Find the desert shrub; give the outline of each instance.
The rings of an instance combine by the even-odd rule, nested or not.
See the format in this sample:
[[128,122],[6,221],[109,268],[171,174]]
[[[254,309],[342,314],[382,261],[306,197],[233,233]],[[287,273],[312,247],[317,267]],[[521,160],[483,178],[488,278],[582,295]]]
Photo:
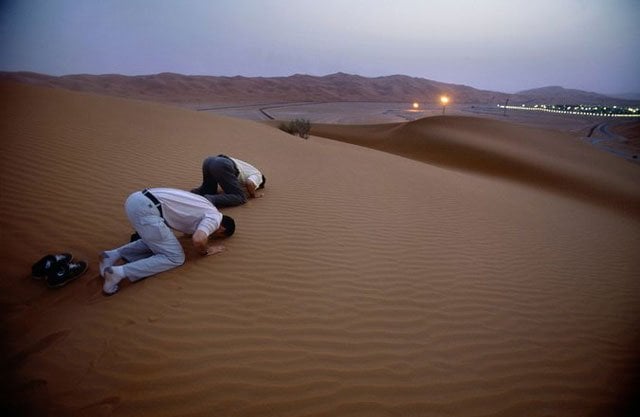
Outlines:
[[296,119],[291,121],[280,123],[279,129],[290,134],[299,136],[306,139],[308,138],[310,133],[311,125],[310,121],[305,119]]

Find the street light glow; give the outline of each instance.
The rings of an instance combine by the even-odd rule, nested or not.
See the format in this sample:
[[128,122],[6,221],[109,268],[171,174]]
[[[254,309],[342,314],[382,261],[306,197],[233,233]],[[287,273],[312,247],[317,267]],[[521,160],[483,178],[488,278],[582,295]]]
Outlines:
[[442,114],[444,117],[446,107],[449,102],[449,97],[444,95],[442,96],[440,96],[440,101],[443,107]]

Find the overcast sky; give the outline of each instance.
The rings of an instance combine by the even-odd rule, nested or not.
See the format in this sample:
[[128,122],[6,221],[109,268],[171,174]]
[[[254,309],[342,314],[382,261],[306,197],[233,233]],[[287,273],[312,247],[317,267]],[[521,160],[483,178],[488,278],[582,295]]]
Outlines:
[[605,93],[640,92],[640,0],[125,0],[0,0],[0,71],[30,71],[56,75],[86,73],[96,74],[115,73],[134,75],[167,72],[198,75],[286,76],[298,73],[323,76],[338,71],[370,77],[401,74],[503,92],[511,92],[552,85]]

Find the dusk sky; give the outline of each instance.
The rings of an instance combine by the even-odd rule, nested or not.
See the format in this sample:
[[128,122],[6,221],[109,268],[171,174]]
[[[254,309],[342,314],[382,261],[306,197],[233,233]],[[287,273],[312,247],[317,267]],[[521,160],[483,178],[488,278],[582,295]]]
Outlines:
[[640,0],[232,0],[0,0],[0,71],[30,71],[55,75],[86,73],[95,74],[117,73],[131,75],[171,72],[193,75],[287,76],[298,73],[320,76],[340,72],[372,77],[399,74],[509,93],[527,89],[553,85],[611,94],[640,92]]

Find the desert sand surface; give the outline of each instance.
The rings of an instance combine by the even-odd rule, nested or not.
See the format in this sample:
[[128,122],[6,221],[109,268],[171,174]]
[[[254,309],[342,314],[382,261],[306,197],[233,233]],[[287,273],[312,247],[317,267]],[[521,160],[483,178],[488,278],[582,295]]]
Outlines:
[[[436,117],[411,122],[347,126],[320,126],[307,141],[264,124],[152,103],[1,82],[0,217],[3,271],[0,292],[5,410],[21,416],[607,416],[628,414],[638,382],[639,332],[640,167],[596,149],[568,134],[468,116]],[[201,160],[221,152],[261,167],[268,179],[264,197],[222,212],[235,217],[238,229],[219,256],[200,258],[183,237],[188,261],[183,266],[122,288],[114,297],[103,297],[97,262],[99,252],[126,243],[131,232],[122,206],[128,194],[147,187],[165,186],[187,189],[199,184]],[[47,253],[69,252],[91,263],[88,273],[63,288],[52,290],[29,276],[31,264]]]

